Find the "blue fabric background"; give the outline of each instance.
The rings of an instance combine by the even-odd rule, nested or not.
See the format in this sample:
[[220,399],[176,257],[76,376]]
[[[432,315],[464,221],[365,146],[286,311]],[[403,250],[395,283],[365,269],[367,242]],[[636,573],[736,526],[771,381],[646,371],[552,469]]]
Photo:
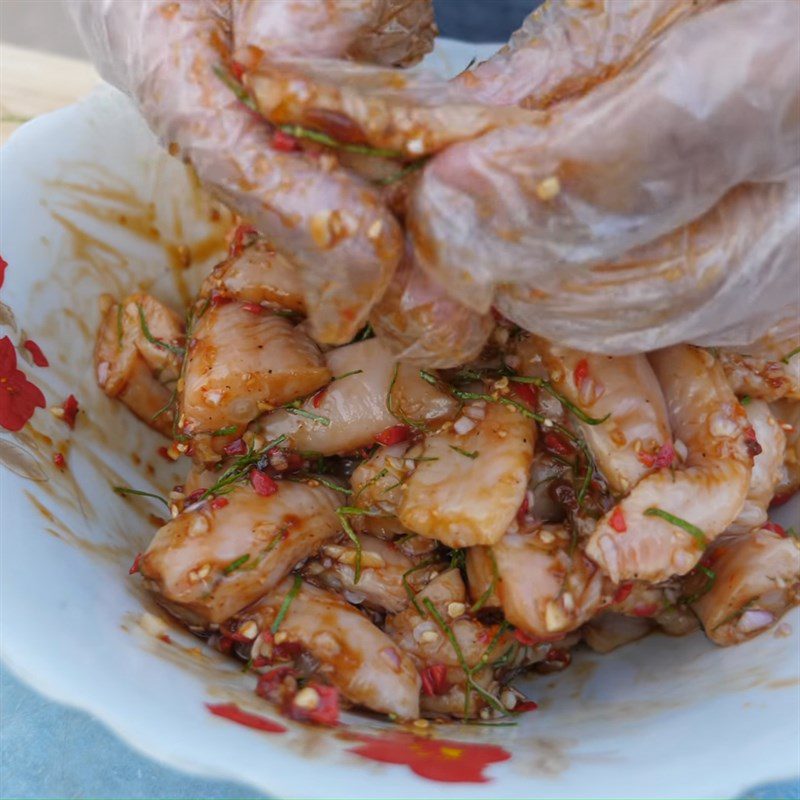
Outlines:
[[[106,728],[84,713],[57,705],[43,698],[12,677],[6,670],[0,670],[0,798],[221,798],[262,797],[246,787],[235,784],[194,778],[161,766],[137,754],[111,734]],[[442,35],[472,41],[501,41],[506,39],[528,12],[538,4],[537,0],[435,0],[437,18]],[[760,800],[800,800],[800,781],[757,788],[744,796]]]

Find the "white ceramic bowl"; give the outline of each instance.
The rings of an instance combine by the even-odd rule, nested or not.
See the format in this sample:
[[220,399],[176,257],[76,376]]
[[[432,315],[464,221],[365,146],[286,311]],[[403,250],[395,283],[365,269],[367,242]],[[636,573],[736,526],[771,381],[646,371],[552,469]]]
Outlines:
[[[787,617],[791,636],[768,634],[736,649],[716,649],[700,635],[675,640],[658,635],[602,658],[581,653],[566,674],[529,680],[526,690],[541,706],[515,727],[447,726],[434,734],[452,742],[372,742],[359,756],[353,735],[392,736],[390,729],[371,719],[353,716],[347,729],[321,731],[287,723],[286,734],[256,732],[210,715],[204,704],[230,701],[274,719],[272,711],[252,694],[254,680],[183,632],[170,629],[167,644],[140,622],[144,608],[157,613],[127,570],[136,552],[144,548],[153,529],[148,501],[127,502],[111,492],[111,484],[165,487],[183,477],[155,453],[162,442],[96,388],[90,364],[100,293],[120,294],[142,287],[171,302],[193,287],[222,252],[221,237],[225,224],[179,163],[163,154],[124,97],[106,87],[82,103],[27,123],[2,150],[0,253],[8,264],[0,296],[0,334],[17,344],[33,339],[49,359],[50,367],[37,367],[20,355],[20,367],[54,405],[73,392],[83,408],[74,431],[41,408],[21,433],[0,432],[0,525],[2,529],[2,656],[16,674],[53,699],[88,710],[142,752],[180,769],[246,782],[277,797],[298,797],[730,797],[759,782],[791,778],[800,773],[800,643],[797,611]],[[445,42],[431,63],[446,71],[457,71],[484,48]],[[69,468],[62,474],[50,460],[56,450],[65,454]],[[192,253],[192,266],[181,267],[182,244]],[[785,522],[798,515],[797,503],[781,515]],[[384,764],[367,757],[370,753],[402,763]],[[470,782],[433,782],[425,774]]]

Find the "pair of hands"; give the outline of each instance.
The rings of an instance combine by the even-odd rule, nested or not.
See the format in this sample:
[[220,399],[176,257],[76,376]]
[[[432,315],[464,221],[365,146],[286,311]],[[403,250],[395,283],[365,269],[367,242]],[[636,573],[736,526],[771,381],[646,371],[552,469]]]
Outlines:
[[[640,351],[680,341],[745,345],[784,319],[797,319],[800,180],[800,62],[796,42],[800,13],[798,0],[599,0],[554,0],[530,16],[499,54],[447,83],[398,71],[431,49],[435,29],[429,0],[193,0],[70,0],[86,43],[103,76],[132,96],[161,140],[193,164],[202,180],[297,264],[302,276],[313,334],[323,343],[345,343],[370,316],[379,334],[405,357],[437,367],[462,362],[478,350],[491,329],[491,305],[529,330],[580,348],[610,352]],[[273,125],[296,123],[398,158],[390,160],[337,151],[322,155],[288,142]],[[263,118],[251,112],[219,77],[219,66],[240,64]],[[375,177],[423,155],[431,160],[399,186],[382,187]]]

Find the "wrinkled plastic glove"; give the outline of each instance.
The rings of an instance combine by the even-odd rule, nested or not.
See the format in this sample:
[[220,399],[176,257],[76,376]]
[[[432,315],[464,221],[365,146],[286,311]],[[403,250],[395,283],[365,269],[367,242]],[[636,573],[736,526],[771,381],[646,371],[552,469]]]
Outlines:
[[354,58],[390,65],[411,64],[430,49],[435,31],[430,0],[338,0],[334,3],[305,0],[284,3],[216,0],[175,1],[147,0],[70,0],[70,6],[89,52],[103,77],[132,97],[160,141],[191,163],[204,184],[254,225],[297,264],[302,274],[313,335],[320,341],[334,344],[348,341],[364,323],[371,305],[383,294],[403,250],[402,233],[375,189],[335,163],[303,152],[287,152],[287,143],[238,100],[221,79],[218,70],[234,68],[233,55],[246,59],[272,53],[278,56],[308,55],[335,58]]
[[[479,320],[493,304],[525,328],[585,349],[619,352],[639,351],[679,341],[745,345],[793,309],[782,307],[798,298],[797,178],[800,159],[800,59],[796,45],[800,6],[795,0],[732,0],[721,5],[714,0],[609,0],[594,2],[552,1],[530,16],[505,49],[447,84],[376,68],[304,59],[267,68],[255,92],[264,113],[281,121],[301,121],[320,108],[340,124],[344,118],[374,146],[436,155],[410,190],[407,222],[413,246],[413,271],[423,269],[429,276],[425,293],[416,290],[422,279],[400,273],[373,315],[390,314],[389,337],[397,351],[430,355],[440,341],[474,343]],[[464,334],[444,336],[445,309],[459,309],[452,321]]]
[[[509,90],[514,100],[548,107],[550,120],[499,129],[444,151],[429,164],[411,196],[408,223],[414,239],[415,262],[475,312],[483,312],[493,303],[520,326],[577,347],[608,352],[642,351],[681,341],[743,346],[761,334],[800,303],[800,252],[798,176],[800,169],[800,53],[797,48],[800,3],[734,0],[673,21],[664,34],[636,50],[613,78],[591,88],[602,73],[598,47],[590,48],[592,59],[573,51],[577,80],[569,84],[560,54],[561,78],[534,80]],[[552,41],[563,42],[565,18],[551,10]],[[608,14],[618,22],[620,9],[645,3],[606,4]],[[530,64],[547,71],[550,60],[528,56]],[[570,8],[569,25],[574,25],[577,5],[565,2],[553,8]],[[552,106],[555,86],[570,99]],[[570,91],[588,84],[589,90],[575,99]],[[476,91],[485,98],[492,93],[475,81]]]

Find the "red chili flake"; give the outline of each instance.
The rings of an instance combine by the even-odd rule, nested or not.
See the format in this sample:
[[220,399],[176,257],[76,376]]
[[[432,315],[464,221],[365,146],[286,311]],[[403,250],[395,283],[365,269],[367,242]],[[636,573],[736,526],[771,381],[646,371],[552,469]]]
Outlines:
[[229,504],[228,498],[220,497],[216,497],[211,501],[210,505],[212,509],[217,510],[223,508]]
[[[281,704],[284,699],[284,690],[283,685],[286,678],[296,676],[295,670],[289,666],[281,666],[270,670],[260,675],[258,681],[255,691],[261,697],[274,703]],[[294,691],[295,684],[293,684],[292,691]]]
[[310,709],[301,708],[293,702],[289,708],[289,716],[293,719],[299,721],[307,721],[334,727],[339,725],[339,691],[334,687],[321,684],[312,681],[307,687],[315,690],[319,697],[319,702],[316,708]]
[[428,696],[435,696],[444,694],[449,690],[450,685],[447,679],[447,666],[443,664],[434,664],[423,669],[420,674],[421,676],[423,693]]
[[549,432],[545,434],[543,441],[546,449],[557,455],[563,456],[567,456],[574,453],[574,449],[559,433]]
[[223,447],[223,452],[227,455],[241,455],[247,452],[247,446],[242,438],[238,438]]
[[235,230],[233,234],[229,251],[230,256],[234,257],[238,256],[257,234],[257,230],[248,224],[240,224]]
[[792,491],[784,493],[775,495],[772,500],[769,507],[771,508],[775,508],[783,505],[790,501],[795,495],[797,491]]
[[63,421],[72,429],[74,429],[76,419],[79,409],[79,403],[73,394],[70,394],[61,406],[64,412]]
[[229,62],[229,67],[230,71],[233,76],[238,82],[242,82],[245,70],[244,66],[239,62],[235,60],[231,59]]
[[374,437],[375,441],[382,445],[389,446],[406,441],[410,437],[411,429],[405,425],[400,424],[389,427]]
[[569,651],[559,648],[551,648],[546,655],[546,661],[564,664],[565,666],[571,663],[571,655]]
[[644,604],[635,606],[631,613],[637,617],[651,617],[660,611],[660,606],[654,602],[649,604]]
[[294,661],[303,653],[302,645],[296,641],[285,641],[274,647],[273,652],[273,659],[276,661]]
[[609,520],[609,523],[614,530],[619,533],[627,532],[627,525],[624,514],[620,506],[616,506],[613,511]]
[[575,366],[573,376],[576,387],[580,389],[581,385],[589,375],[589,366],[586,358],[581,358]]
[[140,562],[143,556],[143,553],[138,553],[135,558],[132,565],[129,570],[129,575],[132,575],[138,573],[140,569]]
[[11,341],[7,336],[0,339],[0,425],[11,432],[20,431],[32,416],[36,408],[42,408],[46,406],[45,398],[41,390],[28,380],[25,374],[17,368],[17,353]]
[[528,512],[529,508],[529,502],[527,492],[522,503],[519,508],[517,512],[516,518],[519,524],[523,524],[525,517]]
[[633,589],[634,584],[631,582],[627,582],[619,585],[616,590],[612,598],[612,603],[617,604],[623,603],[630,595]]
[[220,626],[220,632],[224,638],[228,638],[237,643],[251,643],[252,639],[245,636],[237,631],[239,624],[237,620],[230,623],[233,627],[224,624]]
[[218,639],[216,646],[219,652],[225,655],[229,655],[233,648],[234,644],[234,640],[229,637],[223,636]]
[[749,455],[753,458],[762,452],[762,448],[757,439],[755,431],[752,426],[748,426],[743,432],[745,445]]
[[521,644],[525,646],[534,646],[540,644],[542,640],[533,638],[519,629],[515,629],[513,633],[514,638]]
[[511,382],[511,388],[513,392],[519,400],[531,407],[535,407],[537,400],[537,389],[534,385],[526,383]]
[[312,398],[312,404],[314,408],[319,408],[325,396],[327,391],[327,387],[324,387],[314,394]]
[[212,306],[217,307],[227,303],[231,302],[231,297],[225,294],[215,290],[211,294],[210,301]]
[[526,700],[514,706],[513,713],[523,713],[531,711],[534,711],[538,709],[538,704],[535,702],[530,700]]
[[259,304],[251,302],[246,302],[241,304],[241,309],[250,313],[255,314],[260,314],[263,312],[264,308]]
[[788,535],[785,529],[780,524],[770,521],[760,527],[766,530],[773,532],[777,534],[783,538],[788,538]]
[[160,634],[157,638],[163,642],[168,644],[172,644],[172,640],[170,636],[167,634]]
[[57,468],[62,470],[66,468],[66,461],[64,456],[61,452],[57,452],[53,454],[52,459],[54,464]]
[[666,468],[672,465],[676,457],[676,453],[671,442],[667,442],[659,448],[655,454],[641,451],[637,454],[638,460],[645,466],[649,468]]
[[287,471],[292,472],[296,471],[302,468],[304,464],[304,460],[300,454],[293,452],[289,452],[287,458]]
[[6,267],[7,269],[8,263],[0,255],[0,289],[4,282]]
[[296,137],[294,137],[280,130],[276,130],[274,133],[270,142],[272,149],[282,152],[294,152],[300,150],[300,144]]
[[37,343],[32,340],[26,340],[22,346],[30,352],[34,364],[39,367],[49,367],[49,362]]
[[350,749],[352,753],[377,762],[408,766],[416,775],[434,781],[460,783],[487,783],[490,779],[483,773],[487,766],[511,759],[511,754],[500,746],[488,744],[475,744],[453,740],[433,738],[429,739],[400,731],[394,731],[378,736],[357,734],[352,737],[362,744]]
[[250,473],[250,482],[254,490],[258,495],[266,497],[273,495],[278,491],[278,483],[265,473],[254,468]]
[[193,504],[199,501],[204,495],[206,490],[200,487],[188,495],[185,499],[185,505],[188,506]]
[[227,719],[238,724],[258,730],[273,733],[283,733],[287,730],[284,726],[277,723],[264,717],[246,712],[233,703],[226,704],[206,704],[206,708],[214,715]]
[[170,456],[168,450],[166,446],[160,446],[157,450],[158,455],[167,461],[171,462],[174,460]]

